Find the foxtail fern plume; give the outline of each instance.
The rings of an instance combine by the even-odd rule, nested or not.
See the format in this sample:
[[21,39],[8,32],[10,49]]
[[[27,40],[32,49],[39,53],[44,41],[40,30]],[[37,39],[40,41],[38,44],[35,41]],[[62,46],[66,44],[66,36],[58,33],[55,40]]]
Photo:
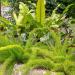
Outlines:
[[[6,60],[6,58],[8,58],[10,56],[14,56],[16,59],[17,60],[21,59],[24,52],[23,51],[21,47],[17,45],[7,45],[9,46],[1,47],[0,50],[0,62],[2,62]],[[1,58],[2,57],[4,58]]]
[[36,18],[37,22],[39,22],[43,25],[45,21],[45,7],[44,0],[38,0],[36,10]]
[[10,56],[10,57],[6,59],[4,63],[2,65],[0,69],[0,75],[11,75],[13,70],[13,68],[15,64],[14,57]]
[[26,64],[25,64],[21,67],[23,74],[23,75],[27,75],[28,74],[30,70],[35,69],[39,69],[39,68],[43,69],[50,70],[54,67],[54,65],[53,61],[46,59],[34,59],[32,60],[28,60],[30,61]]
[[11,75],[15,64],[19,62],[22,62],[23,61],[23,57],[24,53],[22,47],[21,47],[18,45],[7,45],[9,46],[1,47],[0,48],[0,63],[2,64],[0,70],[0,75],[6,75],[4,74],[8,75]]

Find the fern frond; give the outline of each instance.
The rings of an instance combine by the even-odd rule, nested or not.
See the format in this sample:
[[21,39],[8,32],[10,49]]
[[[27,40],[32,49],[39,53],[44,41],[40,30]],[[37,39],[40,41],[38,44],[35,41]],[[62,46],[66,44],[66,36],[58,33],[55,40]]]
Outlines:
[[44,0],[38,0],[36,8],[36,18],[37,22],[39,22],[43,25],[45,21],[45,9]]
[[12,75],[15,63],[16,63],[16,61],[12,61],[7,68],[6,73],[6,75]]
[[71,4],[66,7],[66,8],[63,12],[63,14],[67,13],[70,8],[70,7],[75,6],[75,4]]
[[20,1],[19,8],[20,10],[18,15],[17,16],[15,12],[14,11],[13,15],[16,22],[17,27],[20,26],[24,27],[29,20],[29,18],[32,18],[31,14],[28,12],[30,12],[29,9],[26,4],[25,4],[21,2]]
[[7,45],[9,46],[1,47],[0,50],[0,62],[6,61],[4,60],[6,59],[10,56],[16,57],[14,58],[17,60],[22,60],[22,57],[23,53],[24,53],[22,48],[18,45]]
[[68,75],[72,73],[72,75],[75,71],[75,62],[69,61],[71,60],[66,60],[64,63],[63,68],[64,66],[64,70]]
[[66,55],[66,50],[68,49],[69,45],[68,39],[66,38],[63,43],[61,48],[62,54]]
[[59,34],[58,33],[51,30],[51,32],[50,32],[55,43],[53,48],[54,50],[57,54],[62,54],[60,53],[61,51],[61,45],[62,47],[61,42],[61,38]]
[[31,60],[26,64],[24,64],[21,68],[22,72],[23,70],[23,75],[27,75],[29,72],[31,70],[37,68],[35,69],[40,68],[50,70],[53,68],[54,64],[51,60],[47,59],[33,59],[35,60]]
[[[11,75],[12,74],[11,66],[12,66],[12,68],[14,67],[14,62],[13,62],[14,58],[12,57],[7,58],[6,61],[3,64],[0,70],[0,75]],[[10,70],[8,71],[8,70]],[[11,71],[9,72],[9,71]]]
[[17,39],[14,38],[12,39],[7,36],[9,35],[4,35],[0,34],[0,47],[3,47],[8,45],[12,45],[16,44],[21,45],[21,43],[15,40]]

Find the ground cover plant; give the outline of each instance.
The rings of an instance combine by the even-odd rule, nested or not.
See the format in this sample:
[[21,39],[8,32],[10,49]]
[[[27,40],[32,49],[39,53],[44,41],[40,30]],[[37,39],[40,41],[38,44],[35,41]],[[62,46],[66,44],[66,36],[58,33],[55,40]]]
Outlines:
[[[65,13],[68,9],[69,7],[73,5],[74,4],[69,5],[62,14],[56,14],[55,12],[60,5],[57,6],[54,10],[51,16],[47,18],[46,19],[45,13],[45,9],[44,0],[38,0],[37,3],[35,14],[34,14],[31,9],[30,11],[26,4],[25,4],[21,2],[20,1],[19,10],[20,8],[18,16],[15,12],[13,12],[14,20],[15,23],[13,23],[9,21],[2,17],[0,17],[0,51],[0,63],[2,64],[0,68],[0,75],[12,75],[14,65],[17,63],[19,64],[19,63],[23,64],[20,69],[22,71],[22,75],[28,75],[29,71],[35,69],[39,69],[39,68],[51,71],[51,72],[55,72],[55,74],[60,75],[74,75],[75,73],[75,54],[72,52],[75,51],[74,43],[73,43],[72,39],[75,40],[72,38],[71,37],[71,31],[68,26],[72,24],[72,22],[75,22],[74,19],[72,19],[66,18]],[[26,36],[22,36],[25,35],[26,33]],[[34,16],[32,15],[33,13],[34,15]],[[64,29],[64,31],[61,30]]]

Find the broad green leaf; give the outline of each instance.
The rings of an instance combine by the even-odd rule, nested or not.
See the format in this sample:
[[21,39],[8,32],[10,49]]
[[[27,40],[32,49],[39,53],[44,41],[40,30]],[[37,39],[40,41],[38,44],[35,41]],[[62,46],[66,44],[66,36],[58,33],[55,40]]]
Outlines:
[[11,26],[13,24],[11,22],[3,17],[0,16],[0,24],[2,22],[7,26]]

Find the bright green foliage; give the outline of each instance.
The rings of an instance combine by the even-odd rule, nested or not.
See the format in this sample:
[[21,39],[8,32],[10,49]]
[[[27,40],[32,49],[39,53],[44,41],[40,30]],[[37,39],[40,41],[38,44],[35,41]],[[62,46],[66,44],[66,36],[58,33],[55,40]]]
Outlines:
[[[16,25],[21,26],[22,26],[22,24],[26,24],[27,20],[28,19],[26,19],[29,12],[29,8],[25,5],[26,4],[20,3],[19,8],[20,9],[18,17],[14,12],[14,16],[16,23]],[[24,22],[25,23],[23,23],[23,22]]]
[[[68,36],[63,39],[61,35],[61,33],[59,29],[59,28],[61,24],[59,23],[62,23],[61,16],[63,15],[59,15],[55,14],[55,11],[57,8],[53,11],[53,13],[51,17],[48,21],[48,24],[43,22],[45,22],[48,20],[45,20],[45,16],[44,12],[45,14],[44,4],[44,0],[38,0],[36,10],[36,19],[37,17],[36,21],[34,17],[33,18],[30,12],[28,7],[23,3],[20,3],[19,9],[20,7],[19,15],[17,16],[14,12],[14,17],[16,22],[16,26],[15,26],[17,29],[17,31],[19,27],[23,27],[26,32],[28,33],[27,40],[25,45],[17,43],[12,42],[9,37],[4,36],[0,37],[0,63],[2,63],[3,64],[0,71],[0,75],[5,75],[3,74],[7,73],[7,75],[11,75],[13,67],[15,63],[20,63],[24,64],[21,68],[22,72],[23,70],[23,75],[27,75],[28,74],[30,70],[37,68],[40,68],[49,70],[55,72],[62,72],[62,74],[58,73],[56,74],[58,75],[62,75],[66,74],[69,75],[74,74],[75,66],[75,60],[74,55],[71,51],[72,49],[68,47],[72,44],[69,41],[69,40]],[[42,26],[40,25],[46,25],[44,26],[40,27]],[[51,22],[50,20],[51,18]],[[41,23],[38,23],[39,22]]]
[[1,47],[0,50],[0,62],[4,62],[9,56],[13,56],[17,59],[15,60],[20,60],[22,58],[23,52],[21,47],[17,45],[7,45],[9,46]]
[[0,34],[0,47],[6,47],[4,46],[12,45],[16,44],[21,45],[19,42],[15,41],[14,37],[11,41],[11,38],[7,37],[9,36],[3,35]]
[[[23,62],[24,64],[22,68],[20,69],[23,71],[24,75],[26,74],[27,75],[27,73],[31,70],[36,68],[40,68],[49,70],[54,71],[60,71],[58,72],[62,71],[63,73],[67,73],[67,75],[70,71],[72,72],[75,68],[74,63],[75,65],[75,62],[72,60],[71,60],[73,56],[72,55],[70,52],[69,54],[65,51],[68,49],[68,45],[67,42],[69,41],[65,40],[62,44],[61,39],[61,38],[60,34],[57,33],[53,31],[54,30],[49,31],[45,29],[45,30],[41,28],[40,29],[36,29],[34,32],[34,34],[37,33],[36,34],[36,35],[32,36],[33,34],[32,35],[31,33],[29,38],[33,38],[35,43],[31,43],[30,47],[27,47],[26,45],[25,49],[22,47],[18,45],[10,45],[3,47],[0,48],[0,62],[4,62],[3,66],[2,67],[1,75],[3,75],[6,71],[7,75],[11,75],[9,71],[12,71],[13,65],[17,62],[21,62],[19,63]],[[35,41],[35,38],[33,37],[37,36],[35,37],[39,36],[37,37],[39,38],[43,37],[43,39],[45,34],[46,36],[47,31],[49,34],[49,38],[51,37],[52,37],[54,43],[52,43],[50,39],[49,40],[50,43],[48,43],[48,40],[45,39],[45,41],[41,42],[42,41],[36,42],[37,38],[36,39]],[[41,31],[45,33],[41,35],[39,35],[40,31]],[[26,41],[28,42],[32,42],[33,40],[28,40],[30,41]],[[9,68],[8,64],[10,64],[11,62],[11,66]],[[37,32],[38,30],[39,32]]]
[[[0,75],[6,75],[4,74],[8,75],[12,75],[12,72],[15,64],[18,63],[22,62],[27,58],[25,57],[24,59],[24,52],[22,48],[23,47],[21,47],[18,45],[7,45],[9,46],[1,47],[0,48],[0,62],[2,65],[1,64],[0,71]],[[4,64],[2,64],[2,63],[3,63]]]
[[11,75],[13,70],[13,68],[15,64],[14,58],[12,57],[8,57],[10,58],[7,58],[5,62],[3,64],[0,71],[0,75],[6,75],[4,74],[8,75]]
[[0,16],[0,27],[2,23],[6,26],[11,26],[13,24],[11,22]]
[[44,0],[38,0],[36,8],[36,18],[37,22],[39,22],[43,25],[45,21],[45,7]]
[[20,1],[19,10],[20,10],[18,14],[18,16],[14,11],[13,15],[16,22],[16,27],[18,32],[19,31],[20,32],[21,30],[21,33],[26,32],[28,33],[30,31],[38,26],[38,24],[34,18],[31,13],[32,11],[33,10],[29,10],[28,6],[25,4],[21,2]]
[[51,72],[47,71],[45,75],[54,75],[52,74],[57,75],[64,75],[64,73],[62,72]]
[[12,44],[14,44],[14,42],[10,40],[5,36],[0,35],[0,47],[6,46]]
[[[34,59],[36,60],[32,59],[34,60],[28,60],[30,61],[26,64],[22,66],[24,67],[21,68],[23,72],[23,75],[27,74],[25,75],[27,75],[29,71],[35,68],[38,68],[50,70],[52,69],[54,65],[53,66],[53,62],[47,59]],[[26,70],[26,68],[27,68],[27,69]]]
[[[63,43],[61,42],[61,37],[60,34],[59,34],[53,31],[52,29],[50,32],[52,39],[54,40],[54,44],[53,43],[51,43],[51,40],[50,41],[48,40],[43,41],[42,44],[37,42],[36,40],[35,42],[33,43],[33,40],[32,39],[34,38],[34,41],[35,39],[38,40],[35,38],[34,37],[36,37],[36,35],[39,36],[39,35],[38,33],[37,30],[39,31],[39,34],[41,29],[37,29],[34,31],[34,34],[32,34],[32,35],[34,35],[34,37],[33,36],[30,36],[31,40],[27,41],[28,42],[30,41],[32,43],[29,45],[29,44],[27,44],[28,45],[28,47],[26,46],[28,48],[28,51],[29,49],[32,50],[32,56],[30,58],[29,62],[27,64],[25,63],[24,67],[22,68],[22,70],[25,70],[23,71],[24,72],[24,75],[27,74],[29,72],[29,70],[31,70],[31,69],[35,69],[35,68],[43,68],[43,69],[53,70],[53,71],[58,71],[61,72],[62,71],[64,73],[70,72],[71,69],[73,71],[75,69],[74,64],[75,62],[71,60],[73,56],[72,56],[72,54],[70,53],[69,54],[67,52],[68,47],[70,44],[68,43],[68,39],[65,39],[65,41]],[[47,46],[45,47],[46,49],[43,48],[43,46]],[[72,68],[69,69],[69,67],[71,67],[72,66]],[[45,36],[46,34],[44,33]],[[39,38],[42,37],[40,36]],[[50,42],[49,44],[48,41]],[[36,33],[36,35],[34,35]],[[41,46],[39,46],[41,44]],[[27,68],[25,68],[26,66]],[[47,42],[47,45],[46,42]],[[50,36],[49,37],[50,38]],[[37,45],[36,44],[37,43]],[[36,46],[34,47],[34,46]],[[46,59],[48,59],[46,60]],[[68,63],[68,62],[70,62]],[[48,64],[48,63],[50,63]],[[43,32],[43,31],[42,31]],[[49,31],[48,32],[49,32]],[[31,35],[31,34],[30,34]],[[41,42],[41,41],[40,41]],[[45,45],[44,44],[45,44]],[[49,62],[48,62],[49,61]],[[46,62],[46,63],[45,63]],[[47,63],[48,62],[48,63]],[[47,63],[47,64],[46,64]],[[47,66],[48,65],[48,66]]]

